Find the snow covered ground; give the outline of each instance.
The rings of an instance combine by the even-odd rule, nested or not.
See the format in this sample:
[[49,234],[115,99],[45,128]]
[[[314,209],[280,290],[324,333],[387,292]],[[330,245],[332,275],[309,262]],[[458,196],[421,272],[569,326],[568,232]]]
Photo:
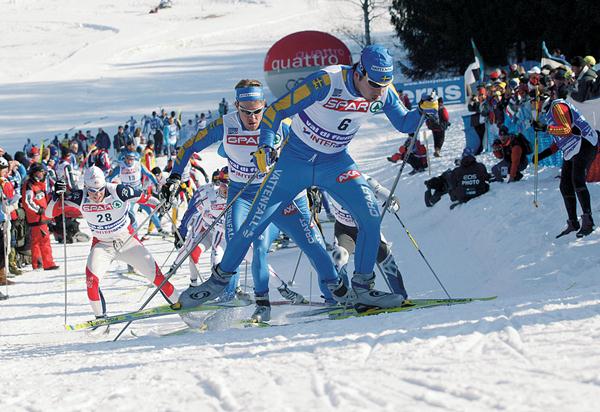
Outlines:
[[[492,185],[491,192],[451,211],[447,197],[428,210],[422,200],[428,173],[403,177],[397,191],[402,203],[400,215],[453,297],[498,295],[495,301],[338,321],[324,321],[263,329],[226,328],[251,313],[252,307],[219,313],[207,332],[160,337],[183,326],[177,316],[137,322],[118,343],[64,330],[62,245],[54,244],[54,255],[61,269],[53,272],[27,272],[9,290],[11,298],[0,303],[0,410],[5,411],[61,410],[210,410],[426,410],[593,411],[600,398],[600,289],[598,285],[600,229],[581,241],[571,237],[554,240],[565,220],[555,169],[543,169],[540,174],[540,208],[533,208],[533,173],[528,168],[524,182]],[[240,77],[262,77],[262,61],[267,48],[282,35],[303,29],[332,30],[339,5],[324,1],[177,1],[175,8],[148,15],[155,2],[136,0],[75,1],[0,0],[0,48],[5,52],[0,55],[0,144],[14,152],[26,137],[51,136],[72,127],[113,126],[134,114],[140,115],[158,107],[181,109],[185,114],[213,108],[223,95],[232,101],[231,88]],[[365,125],[349,149],[363,170],[390,187],[397,168],[384,159],[398,147],[402,138],[380,117]],[[443,297],[443,292],[395,219],[388,215],[383,225],[412,297]],[[149,292],[144,279],[118,273],[125,265],[117,263],[101,284],[112,314],[137,309]],[[68,246],[69,324],[91,318],[86,298],[84,269],[89,243]],[[460,122],[461,107],[451,109],[452,124],[441,159],[432,159],[431,176],[441,174],[461,152],[464,140]],[[290,279],[298,254],[297,248],[271,253],[270,262],[284,279]],[[303,259],[295,288],[318,300],[310,265]],[[157,237],[147,243],[160,264],[168,258],[172,245]],[[274,306],[274,325],[299,321],[285,316],[300,309]],[[599,216],[600,187],[594,183],[590,186],[595,215]],[[188,284],[186,267],[174,279],[179,288]],[[209,171],[220,162],[214,154],[206,156]],[[277,300],[276,281],[272,281],[272,298]],[[489,167],[494,161],[483,157]],[[331,224],[326,227],[331,241]]]

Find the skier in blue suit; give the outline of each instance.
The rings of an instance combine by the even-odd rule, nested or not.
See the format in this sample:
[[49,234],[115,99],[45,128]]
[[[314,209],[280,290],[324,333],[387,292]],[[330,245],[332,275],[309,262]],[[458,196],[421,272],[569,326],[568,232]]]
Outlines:
[[[211,123],[186,142],[179,151],[171,174],[165,186],[168,187],[179,180],[185,166],[194,152],[201,151],[215,143],[222,142],[218,152],[227,158],[230,182],[227,203],[231,202],[235,195],[240,192],[257,171],[257,167],[252,161],[252,153],[258,150],[261,121],[266,104],[261,83],[255,80],[242,80],[235,86],[237,111],[227,114]],[[326,301],[335,302],[326,284],[337,281],[337,272],[325,248],[323,239],[312,223],[305,192],[301,192],[298,196],[292,196],[287,202],[285,207],[273,215],[273,224],[265,225],[252,241],[253,247],[252,270],[257,308],[251,318],[256,321],[270,321],[269,282],[269,270],[267,255],[270,245],[277,237],[280,229],[287,233],[305,253],[317,271],[322,292]],[[233,204],[225,219],[226,238],[228,243],[241,236],[238,232],[249,212],[266,173],[261,172]],[[275,129],[272,147],[277,148],[289,131],[289,124],[283,123]],[[238,276],[232,276],[225,291],[225,297],[235,294]],[[167,191],[167,197],[172,192]]]
[[[195,306],[218,296],[234,274],[252,241],[262,234],[272,219],[286,207],[299,192],[310,186],[317,186],[326,191],[353,216],[359,230],[356,243],[354,275],[349,288],[338,279],[327,284],[335,299],[341,303],[354,305],[357,309],[400,306],[404,300],[403,295],[374,290],[375,276],[373,271],[380,239],[380,213],[375,196],[346,149],[364,120],[382,111],[399,132],[413,133],[418,125],[423,111],[433,115],[437,112],[437,100],[431,98],[421,101],[418,110],[408,111],[401,102],[393,86],[393,59],[388,50],[378,44],[363,48],[359,62],[351,66],[331,66],[310,75],[300,84],[267,108],[261,121],[259,148],[254,153],[254,162],[260,171],[266,173],[273,164],[256,196],[245,222],[229,242],[221,263],[213,268],[211,276],[206,282],[183,293],[178,303],[181,307]],[[277,152],[274,146],[277,132],[282,121],[288,117],[292,118],[291,130],[277,162]],[[169,194],[174,186],[169,186],[164,194]]]

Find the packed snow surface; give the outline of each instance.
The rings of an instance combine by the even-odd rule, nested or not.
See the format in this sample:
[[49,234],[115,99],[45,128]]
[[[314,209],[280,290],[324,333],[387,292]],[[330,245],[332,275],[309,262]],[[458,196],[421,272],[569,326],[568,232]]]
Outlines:
[[[235,321],[249,317],[253,307],[217,312],[205,332],[164,335],[185,327],[177,315],[136,322],[118,343],[109,342],[121,327],[113,327],[108,338],[64,331],[64,266],[62,245],[52,244],[59,271],[28,271],[9,288],[10,300],[0,302],[0,411],[74,410],[245,410],[424,410],[593,411],[600,400],[600,230],[580,241],[570,236],[555,240],[566,219],[558,187],[557,168],[540,170],[540,207],[533,207],[533,171],[527,168],[523,182],[492,185],[491,192],[451,211],[447,197],[428,210],[422,196],[429,173],[407,176],[408,166],[396,192],[401,201],[400,216],[452,297],[499,296],[493,301],[336,321],[325,320],[306,323],[286,315],[306,308],[273,306],[273,325],[290,324],[271,328],[239,328]],[[319,1],[177,1],[173,8],[148,15],[158,1],[126,0],[82,1],[0,0],[0,144],[13,152],[21,147],[26,136],[36,140],[66,131],[104,126],[112,135],[117,124],[160,108],[181,110],[184,117],[215,108],[222,96],[233,102],[233,86],[241,78],[263,78],[262,61],[269,46],[283,35],[308,28],[332,32],[351,3]],[[362,127],[349,149],[361,168],[390,188],[399,166],[385,160],[404,140],[381,115]],[[412,298],[446,296],[395,218],[387,215],[383,227]],[[101,281],[111,315],[137,309],[150,292],[145,279],[123,273],[125,265],[117,262]],[[68,245],[68,324],[92,318],[85,291],[84,267],[90,243]],[[463,108],[451,108],[451,125],[441,158],[432,159],[431,177],[451,167],[465,144],[460,118]],[[284,280],[291,279],[299,249],[286,249],[270,254],[270,263]],[[294,288],[319,301],[315,272],[303,257]],[[171,242],[155,236],[146,243],[166,269],[173,258]],[[208,171],[224,163],[212,148],[203,156]],[[178,289],[187,287],[189,271],[186,264],[173,278]],[[592,183],[593,212],[599,217],[600,187]],[[389,42],[390,27],[383,21],[378,36]],[[276,279],[272,279],[271,298],[279,301]],[[332,241],[332,224],[325,224],[328,241]],[[494,159],[486,154],[480,158],[490,167]],[[209,262],[203,258],[203,273],[208,274]],[[163,304],[159,296],[150,305]]]

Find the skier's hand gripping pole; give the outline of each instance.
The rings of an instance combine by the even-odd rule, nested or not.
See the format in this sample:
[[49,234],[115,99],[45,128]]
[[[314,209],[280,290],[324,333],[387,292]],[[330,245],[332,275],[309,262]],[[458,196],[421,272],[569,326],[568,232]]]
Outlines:
[[[258,176],[261,170],[257,170],[250,178],[246,184],[242,188],[231,200],[224,209],[208,228],[199,237],[199,239],[193,241],[193,247],[178,256],[166,275],[165,275],[163,280],[141,306],[139,310],[143,310],[147,305],[177,271],[180,266],[184,263],[192,252],[195,246],[202,242],[220,220],[229,210],[235,202],[246,190]],[[118,340],[121,335],[122,335],[132,322],[130,320],[122,329],[113,340],[113,342]]]

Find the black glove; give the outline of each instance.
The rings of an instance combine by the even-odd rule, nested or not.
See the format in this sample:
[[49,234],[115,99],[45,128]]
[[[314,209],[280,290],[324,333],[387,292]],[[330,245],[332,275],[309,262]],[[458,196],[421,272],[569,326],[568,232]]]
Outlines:
[[180,249],[183,247],[185,239],[184,238],[177,235],[176,234],[174,241],[174,245],[176,249]]
[[573,125],[571,129],[571,133],[574,135],[579,136],[581,136],[581,131],[579,127],[575,125]]
[[54,183],[53,188],[53,192],[59,197],[65,193],[67,188],[66,182],[62,180],[58,180]]
[[311,209],[315,211],[316,215],[320,213],[322,208],[322,194],[319,189],[313,187],[308,190],[308,194],[311,206]]
[[174,197],[178,190],[181,183],[181,177],[177,174],[171,174],[161,189],[160,198],[162,200],[170,201]]
[[547,125],[537,120],[532,120],[531,124],[534,130],[537,131],[546,132],[547,128]]

